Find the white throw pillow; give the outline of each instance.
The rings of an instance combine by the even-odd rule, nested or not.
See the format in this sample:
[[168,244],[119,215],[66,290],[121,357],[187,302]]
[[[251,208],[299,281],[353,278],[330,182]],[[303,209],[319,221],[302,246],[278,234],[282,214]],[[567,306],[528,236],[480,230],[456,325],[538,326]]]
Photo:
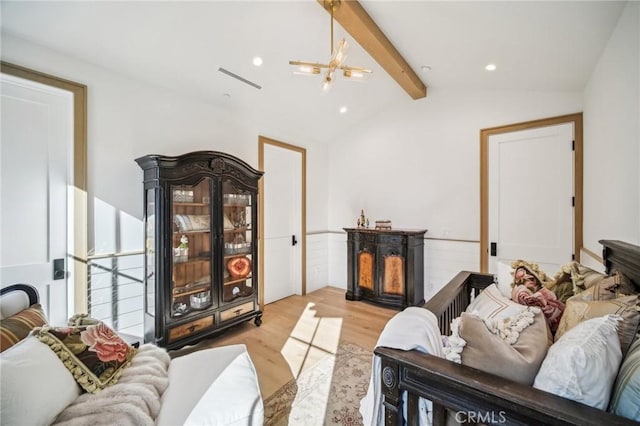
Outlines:
[[510,299],[511,297],[512,289],[511,285],[514,279],[513,274],[512,276],[513,268],[508,263],[498,262],[497,267],[497,273],[496,278],[497,282],[497,286],[500,291],[502,295]]
[[15,292],[10,292],[4,295],[0,299],[0,319],[4,319],[14,315],[30,306],[29,299],[26,293],[22,291],[13,291]]
[[2,353],[0,358],[1,382],[1,400],[0,423],[4,425],[48,425],[52,423],[58,414],[81,394],[81,390],[74,379],[71,373],[67,370],[62,362],[50,348],[32,335]]
[[557,395],[601,409],[606,409],[609,401],[612,388],[622,357],[619,339],[617,333],[617,325],[621,318],[617,315],[607,315],[582,322],[568,331],[555,343],[551,346],[539,370],[534,382],[534,387]]
[[173,359],[169,367],[169,386],[162,396],[162,405],[156,421],[156,425],[169,426],[190,424],[207,425],[262,425],[264,410],[255,368],[244,344],[236,344],[196,351]]
[[491,284],[482,291],[467,307],[466,312],[475,315],[484,319],[501,319],[511,317],[515,317],[527,307],[514,302],[502,294],[495,284]]

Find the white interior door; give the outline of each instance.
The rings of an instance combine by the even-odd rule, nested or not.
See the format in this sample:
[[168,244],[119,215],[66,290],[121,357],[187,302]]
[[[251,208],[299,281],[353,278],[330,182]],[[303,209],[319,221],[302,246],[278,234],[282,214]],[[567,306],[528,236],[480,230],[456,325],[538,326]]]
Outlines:
[[294,294],[301,294],[302,279],[301,274],[301,246],[302,242],[301,233],[301,178],[302,168],[301,153],[270,144],[264,144],[264,151],[264,258],[264,302],[269,303]]
[[[538,263],[541,269],[551,275],[557,272],[561,266],[573,259],[573,213],[574,179],[572,142],[573,138],[573,123],[556,125],[494,135],[489,137],[489,250],[489,272],[498,273],[498,263],[510,264],[513,259],[522,259]],[[495,252],[490,246],[495,243]]]
[[[68,191],[71,173],[73,139],[73,94],[69,92],[8,75],[1,74],[1,120],[2,124],[0,146],[1,167],[0,208],[0,279],[2,287],[15,283],[33,284],[39,291],[42,304],[51,324],[65,324],[69,314],[68,304],[67,243],[68,234],[67,209]],[[57,258],[62,260],[61,271],[54,280],[54,262]]]

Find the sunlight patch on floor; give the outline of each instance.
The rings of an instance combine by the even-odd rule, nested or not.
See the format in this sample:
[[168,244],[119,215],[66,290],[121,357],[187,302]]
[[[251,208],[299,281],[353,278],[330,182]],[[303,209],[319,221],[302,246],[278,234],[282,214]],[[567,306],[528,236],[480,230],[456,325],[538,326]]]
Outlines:
[[337,350],[342,326],[342,318],[316,317],[316,313],[313,309],[314,303],[308,303],[304,310],[301,314],[289,337],[283,346],[281,352],[290,367],[293,377],[297,378],[303,371],[315,364],[327,354],[335,354]]
[[[294,400],[289,419],[303,419],[306,425],[323,424],[325,410],[329,395],[335,357],[338,348],[343,319],[338,317],[316,317],[313,303],[308,303],[283,347],[281,353],[289,365],[290,369],[298,384],[298,391]],[[315,366],[319,368],[311,368]]]

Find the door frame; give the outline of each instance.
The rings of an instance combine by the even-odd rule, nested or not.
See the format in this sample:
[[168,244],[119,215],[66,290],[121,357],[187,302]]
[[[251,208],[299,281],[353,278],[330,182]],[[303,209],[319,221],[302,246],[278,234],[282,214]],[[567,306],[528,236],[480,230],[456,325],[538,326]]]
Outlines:
[[481,272],[488,272],[489,238],[488,234],[489,228],[488,198],[489,190],[488,185],[489,137],[500,134],[567,123],[573,123],[574,131],[574,162],[573,167],[575,204],[573,213],[574,231],[573,249],[576,262],[580,260],[580,253],[583,243],[583,113],[565,115],[489,128],[481,129],[480,134],[480,268]]
[[[284,149],[290,150],[301,154],[301,215],[300,219],[301,227],[301,294],[306,296],[306,209],[306,149],[301,147],[290,144],[259,135],[258,140],[258,155],[259,153],[258,166],[259,170],[265,172],[264,167],[264,151],[265,145],[270,145]],[[263,284],[259,287],[259,306],[264,310],[264,205],[264,176],[259,182],[259,277],[259,282]]]
[[6,74],[71,92],[73,97],[73,175],[72,179],[74,190],[68,194],[72,201],[74,222],[73,228],[74,236],[74,248],[72,253],[68,253],[69,260],[68,269],[72,271],[74,279],[74,312],[87,312],[88,307],[87,294],[87,212],[88,201],[87,192],[87,86],[79,83],[57,77],[7,62],[0,60],[0,72]]

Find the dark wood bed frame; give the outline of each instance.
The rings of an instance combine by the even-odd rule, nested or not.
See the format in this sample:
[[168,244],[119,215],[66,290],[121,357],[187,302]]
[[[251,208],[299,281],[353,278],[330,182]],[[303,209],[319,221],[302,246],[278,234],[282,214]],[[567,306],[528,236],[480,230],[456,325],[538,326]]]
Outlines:
[[[416,351],[404,351],[377,346],[374,352],[381,357],[381,388],[384,399],[385,425],[404,425],[402,392],[407,391],[407,425],[418,425],[418,400],[420,396],[433,402],[433,425],[445,425],[447,420],[447,410],[462,414],[459,419],[471,424],[473,419],[479,423],[537,425],[638,425],[639,423],[610,413],[466,366]],[[463,271],[459,273],[423,306],[437,315],[442,335],[450,335],[450,322],[463,312],[469,303],[472,293],[477,294],[493,282],[493,275]],[[620,241],[602,240],[604,264],[607,272],[619,270],[632,280],[636,286],[640,288],[640,247]]]

